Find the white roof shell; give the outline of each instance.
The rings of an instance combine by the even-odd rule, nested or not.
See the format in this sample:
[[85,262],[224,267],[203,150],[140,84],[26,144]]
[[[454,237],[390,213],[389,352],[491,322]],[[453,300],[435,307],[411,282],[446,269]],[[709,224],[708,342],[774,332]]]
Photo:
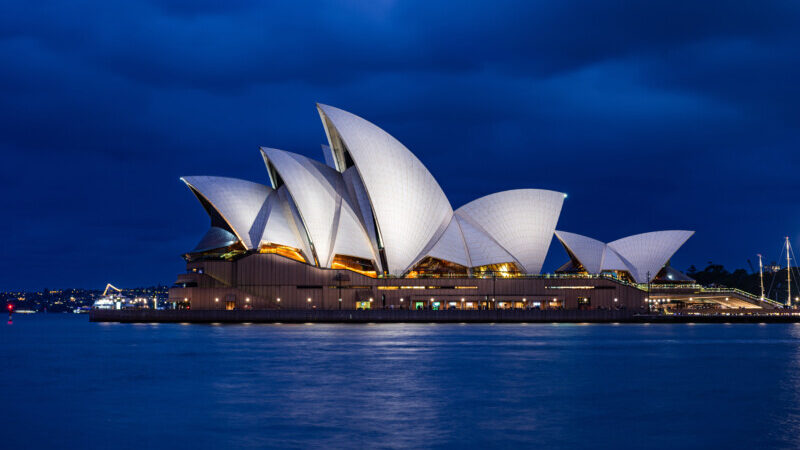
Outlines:
[[418,256],[438,233],[448,225],[453,212],[450,204],[440,186],[420,161],[402,144],[377,126],[348,112],[326,105],[318,105],[318,110],[322,119],[339,171],[344,171],[342,143],[353,161],[366,190],[378,228],[378,241],[383,245],[390,274],[400,275],[408,270]]
[[462,231],[457,219],[454,215],[445,231],[432,247],[424,256],[429,256],[456,263],[468,267],[472,266]]
[[648,272],[651,279],[655,276],[678,249],[693,235],[695,231],[681,230],[666,230],[639,234],[620,239],[609,243],[608,247],[612,249],[633,266],[632,276],[640,283],[647,282]]
[[352,206],[342,175],[332,168],[301,155],[276,149],[262,147],[261,152],[266,164],[278,172],[296,205],[317,257],[320,267],[330,267],[336,254],[354,256],[375,261],[375,257],[369,238]]
[[513,262],[518,263],[515,258],[511,255],[491,237],[474,225],[471,224],[468,219],[455,215],[464,237],[470,260],[470,267],[476,267],[494,264]]
[[695,232],[684,230],[667,230],[639,234],[620,239],[607,244],[601,242],[594,239],[572,233],[556,231],[556,236],[569,253],[577,259],[589,273],[597,273],[614,270],[628,271],[637,283],[643,283],[648,281],[648,272],[650,279],[654,278],[672,256]]
[[[378,238],[376,232],[375,222],[370,201],[365,188],[356,167],[350,167],[341,174],[347,188],[348,193],[353,201],[353,207],[360,215],[361,221],[369,237],[373,252],[377,256],[379,253]],[[379,257],[375,264],[381,274],[384,270]]]
[[305,232],[302,228],[302,224],[298,224],[294,217],[290,203],[291,201],[286,186],[282,186],[271,194],[267,201],[267,211],[261,243],[283,245],[299,249],[307,261],[313,262],[313,259],[310,246],[305,236]]
[[589,273],[600,273],[602,270],[602,266],[607,247],[605,243],[582,235],[560,231],[555,231],[556,236],[568,252],[579,261]]
[[612,249],[606,246],[602,263],[601,270],[612,271],[629,271],[633,275],[632,268],[632,264],[626,260]]
[[263,233],[263,227],[254,225],[272,189],[264,185],[243,180],[231,178],[207,176],[192,176],[180,178],[184,183],[198,195],[203,197],[219,214],[225,221],[228,226],[247,249],[257,248]]
[[191,252],[201,252],[209,250],[227,247],[239,241],[234,234],[225,229],[218,227],[212,225],[201,240]]
[[[540,272],[546,256],[566,194],[549,190],[529,189],[519,189],[492,194],[473,201],[456,210],[455,214],[478,230],[489,237],[517,262],[525,273],[535,274]],[[469,246],[471,240],[466,239]]]

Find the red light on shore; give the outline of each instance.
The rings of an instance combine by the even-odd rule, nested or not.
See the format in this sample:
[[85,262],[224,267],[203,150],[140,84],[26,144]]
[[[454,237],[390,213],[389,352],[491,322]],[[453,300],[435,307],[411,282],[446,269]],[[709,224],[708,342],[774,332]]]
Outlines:
[[7,303],[7,308],[9,312],[13,311],[14,307],[13,304],[9,303],[8,305]]

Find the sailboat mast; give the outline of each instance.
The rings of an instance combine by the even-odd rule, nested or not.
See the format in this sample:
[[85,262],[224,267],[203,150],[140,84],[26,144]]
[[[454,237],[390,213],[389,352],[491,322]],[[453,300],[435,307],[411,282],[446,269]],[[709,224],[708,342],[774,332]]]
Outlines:
[[759,261],[759,270],[760,278],[761,296],[761,300],[763,301],[765,297],[764,286],[763,276],[763,272],[762,255],[758,253]]
[[790,264],[790,249],[789,238],[787,235],[786,240],[787,264],[787,307],[791,307],[792,303],[791,302],[791,287]]

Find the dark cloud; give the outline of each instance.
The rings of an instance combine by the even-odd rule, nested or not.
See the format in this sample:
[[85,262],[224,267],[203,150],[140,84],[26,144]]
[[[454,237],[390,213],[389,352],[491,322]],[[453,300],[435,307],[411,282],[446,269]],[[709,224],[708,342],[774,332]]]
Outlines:
[[[453,4],[429,2],[224,2],[175,0],[143,2],[6,2],[0,22],[0,178],[3,235],[0,289],[168,282],[183,268],[179,256],[203,233],[207,218],[178,180],[182,174],[211,174],[266,181],[257,146],[268,145],[319,157],[319,144],[326,140],[313,104],[318,101],[342,107],[379,124],[411,148],[437,177],[455,206],[498,190],[525,187],[553,188],[570,193],[558,227],[607,240],[652,229],[691,228],[699,231],[673,261],[679,268],[712,260],[739,267],[755,253],[774,251],[785,234],[797,237],[799,182],[794,181],[800,141],[800,67],[798,21],[800,14],[795,2],[514,2],[500,1]],[[556,267],[564,257],[554,245],[548,268]]]

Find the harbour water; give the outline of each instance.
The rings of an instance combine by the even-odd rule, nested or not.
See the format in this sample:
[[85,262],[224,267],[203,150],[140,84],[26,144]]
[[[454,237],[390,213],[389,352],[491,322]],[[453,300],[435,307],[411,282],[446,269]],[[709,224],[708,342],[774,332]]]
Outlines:
[[105,448],[422,447],[663,448],[800,448],[800,324],[677,324],[581,325],[561,324],[201,325],[88,323],[86,315],[15,315],[13,324],[0,326],[0,399],[3,448]]

